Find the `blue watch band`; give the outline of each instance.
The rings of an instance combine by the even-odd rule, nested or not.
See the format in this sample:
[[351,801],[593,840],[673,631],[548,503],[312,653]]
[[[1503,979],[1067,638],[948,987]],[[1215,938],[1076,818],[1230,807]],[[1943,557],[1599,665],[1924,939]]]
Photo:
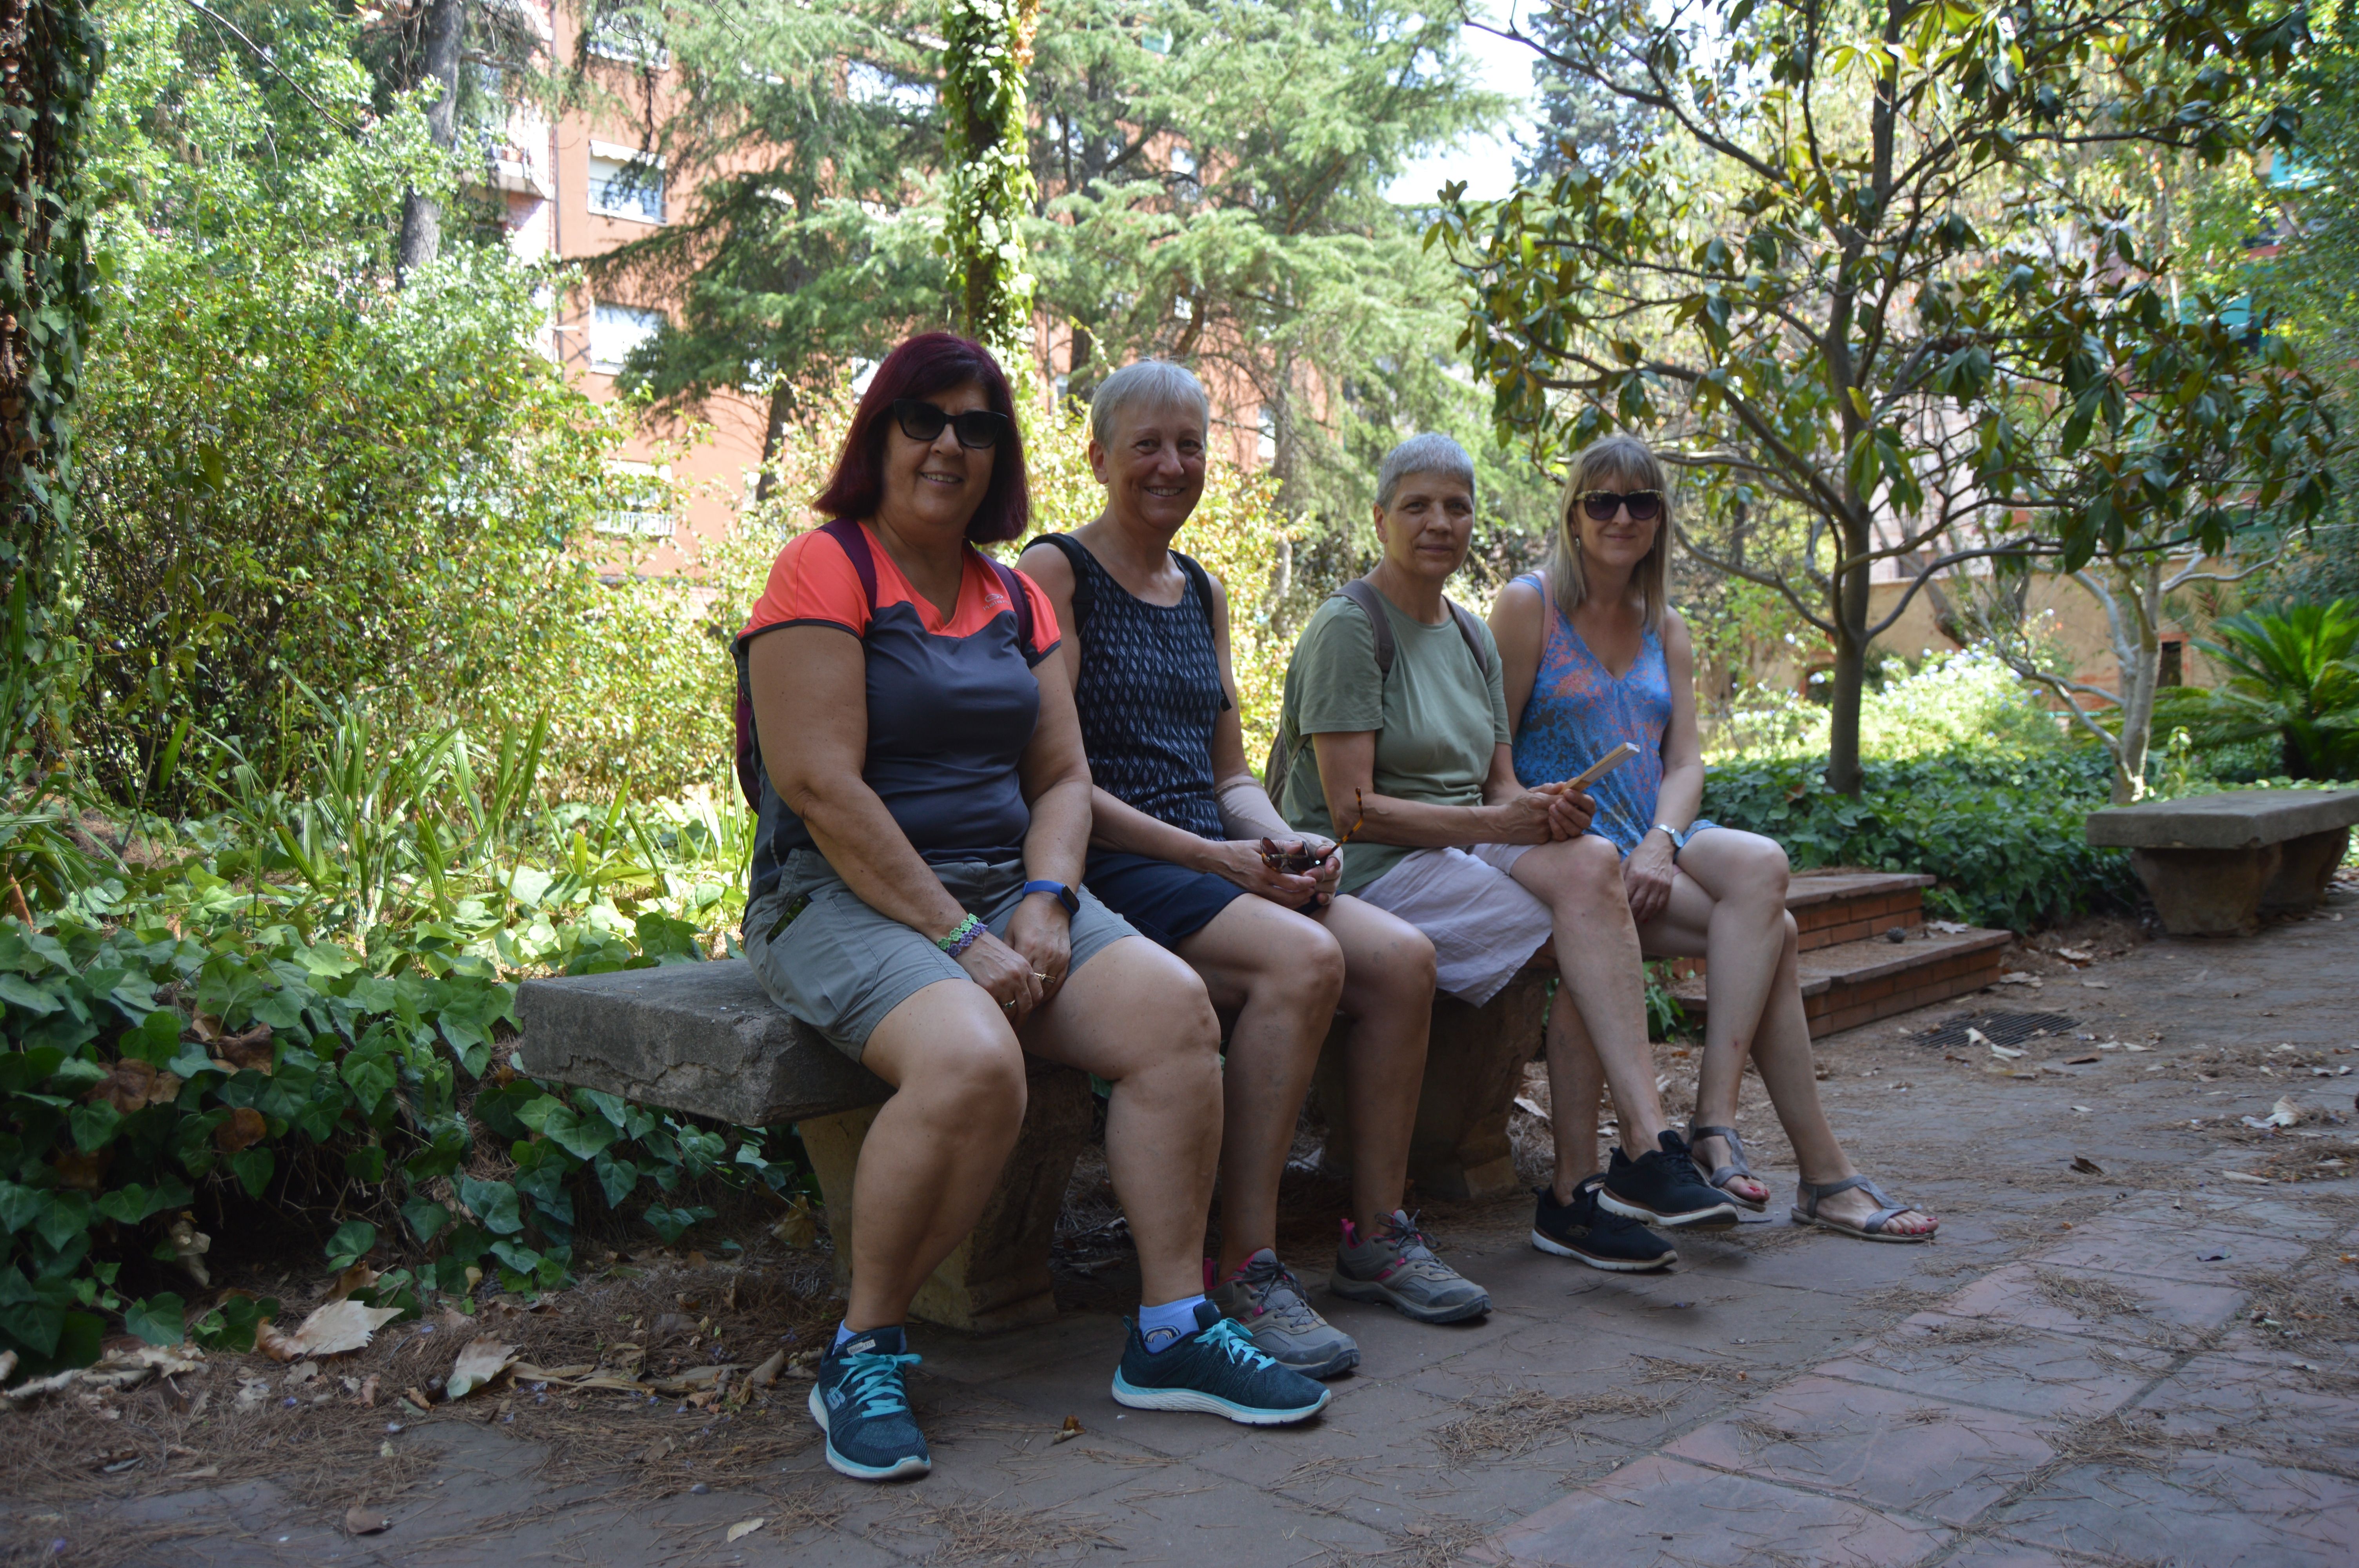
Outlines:
[[1053,894],[1068,914],[1069,917],[1078,912],[1078,894],[1071,885],[1046,879],[1028,881],[1023,885],[1022,895],[1028,896],[1037,892],[1048,892]]

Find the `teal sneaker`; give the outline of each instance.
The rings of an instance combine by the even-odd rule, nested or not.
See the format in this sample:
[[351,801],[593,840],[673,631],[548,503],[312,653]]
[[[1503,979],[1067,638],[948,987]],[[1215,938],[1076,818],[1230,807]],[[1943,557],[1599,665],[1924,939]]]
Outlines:
[[906,1352],[906,1331],[898,1325],[865,1331],[822,1358],[809,1400],[810,1412],[825,1435],[825,1462],[841,1475],[862,1480],[886,1480],[927,1475],[930,1469],[930,1454],[908,1409],[903,1368],[919,1364],[922,1357]]
[[1246,1331],[1206,1300],[1195,1307],[1197,1331],[1159,1352],[1150,1354],[1133,1321],[1122,1360],[1111,1386],[1116,1402],[1139,1410],[1190,1411],[1220,1415],[1246,1425],[1283,1425],[1307,1420],[1328,1405],[1332,1392],[1258,1350]]

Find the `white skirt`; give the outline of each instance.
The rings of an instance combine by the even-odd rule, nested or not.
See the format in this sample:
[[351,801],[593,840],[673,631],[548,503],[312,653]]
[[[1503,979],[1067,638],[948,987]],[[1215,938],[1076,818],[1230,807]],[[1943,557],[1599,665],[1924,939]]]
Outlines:
[[1509,875],[1512,866],[1535,845],[1477,845],[1470,848],[1415,849],[1355,895],[1422,930],[1436,949],[1437,989],[1479,1007],[1495,996],[1553,934],[1548,906]]

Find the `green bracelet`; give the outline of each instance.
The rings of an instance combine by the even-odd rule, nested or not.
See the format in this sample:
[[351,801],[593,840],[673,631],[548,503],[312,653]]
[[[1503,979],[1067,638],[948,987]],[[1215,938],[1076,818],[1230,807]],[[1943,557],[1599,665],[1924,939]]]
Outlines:
[[984,923],[973,914],[968,914],[949,934],[936,940],[937,946],[953,957],[962,954],[986,930]]

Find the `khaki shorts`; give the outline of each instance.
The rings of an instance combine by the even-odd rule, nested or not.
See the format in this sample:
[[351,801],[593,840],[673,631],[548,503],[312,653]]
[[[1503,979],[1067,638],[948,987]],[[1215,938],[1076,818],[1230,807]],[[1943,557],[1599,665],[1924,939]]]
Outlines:
[[[962,967],[918,930],[876,912],[851,891],[820,853],[805,849],[789,854],[776,889],[749,903],[742,932],[746,958],[772,1000],[858,1062],[868,1037],[895,1008],[920,989],[945,979],[971,979]],[[1008,920],[1022,899],[1025,869],[1020,860],[995,864],[974,861],[935,863],[931,868],[961,907],[983,919],[994,935],[1004,938]],[[1071,923],[1070,975],[1111,944],[1136,934],[1084,888]]]
[[1508,874],[1514,865],[1533,845],[1482,845],[1470,848],[1421,849],[1410,851],[1375,881],[1358,890],[1357,897],[1419,928],[1434,945],[1437,966],[1436,989],[1479,1006],[1495,996],[1552,934],[1552,918],[1546,905]]

